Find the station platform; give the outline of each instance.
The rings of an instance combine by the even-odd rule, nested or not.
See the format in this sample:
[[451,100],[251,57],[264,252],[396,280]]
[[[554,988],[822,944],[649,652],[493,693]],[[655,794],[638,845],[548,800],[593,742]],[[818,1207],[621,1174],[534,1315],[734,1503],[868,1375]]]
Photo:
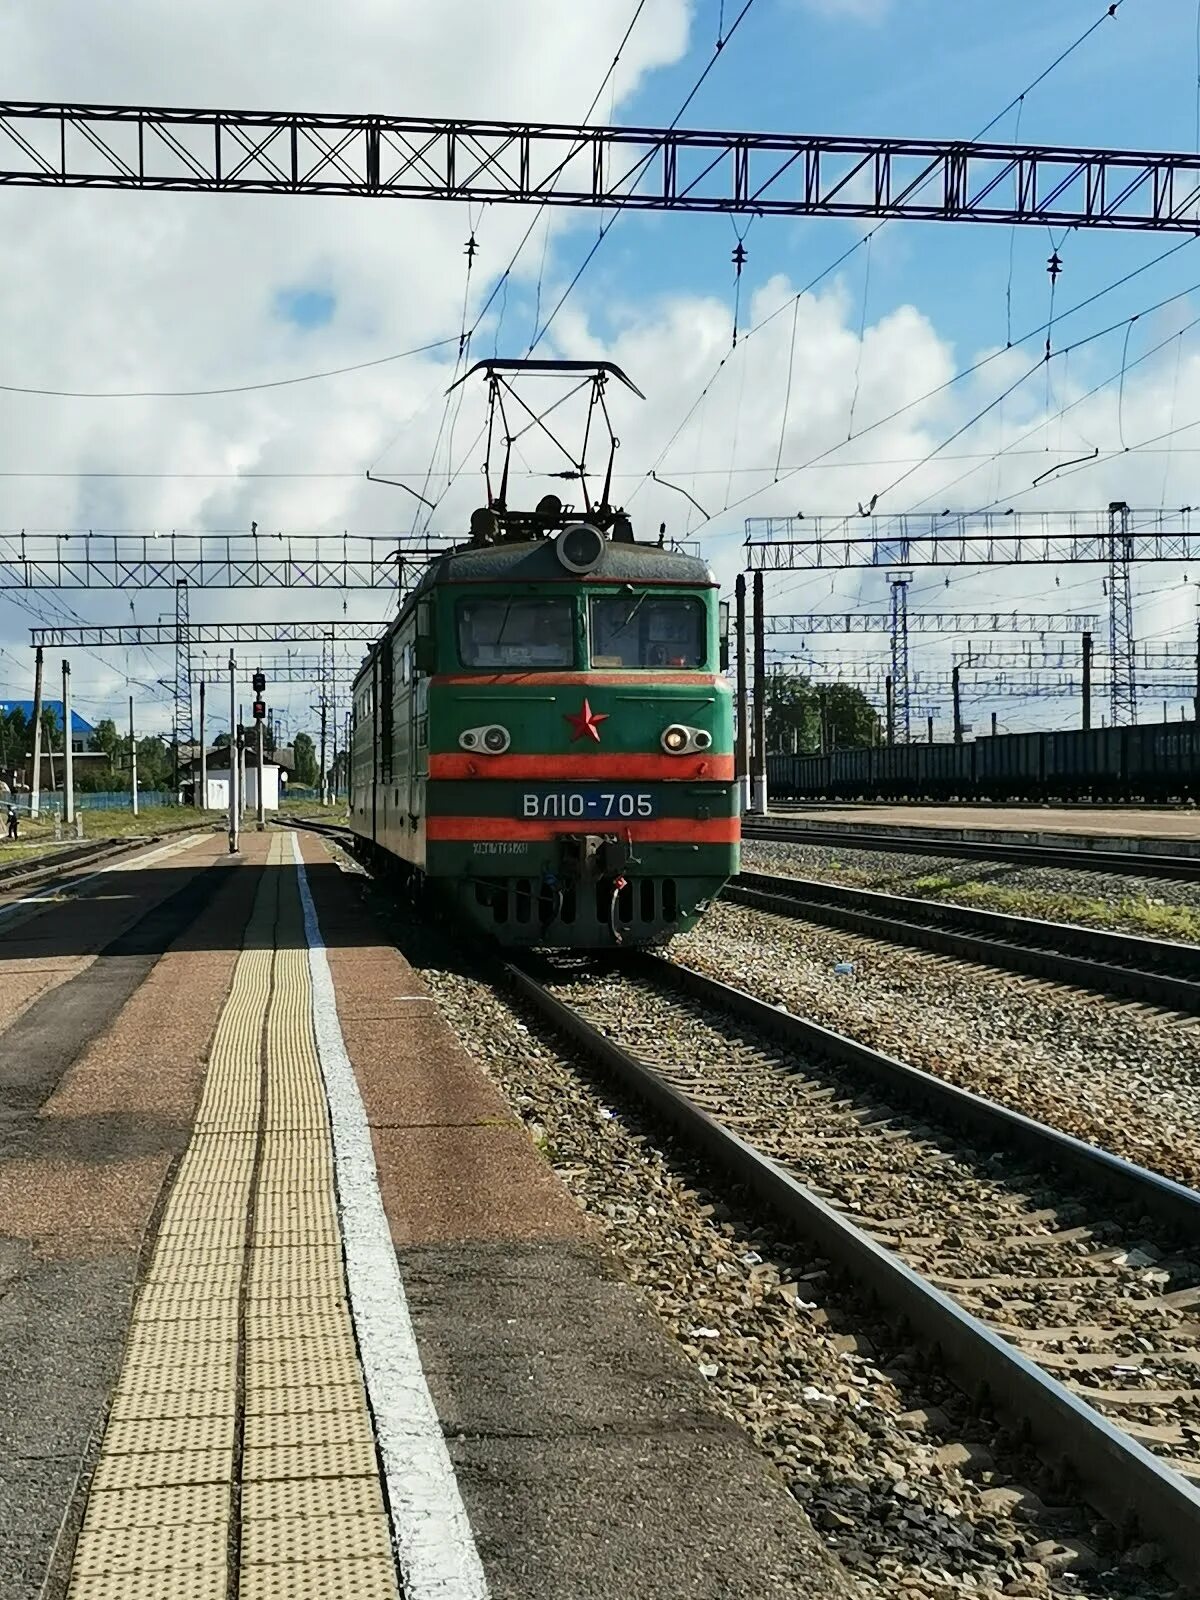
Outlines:
[[793,805],[783,802],[770,807],[769,818],[819,831],[842,827],[855,832],[917,836],[921,838],[1023,844],[1087,849],[1124,850],[1132,854],[1200,855],[1200,814],[1193,808],[1104,807],[1083,804],[1064,806],[1013,806],[996,803],[956,804],[828,803]]
[[621,1597],[846,1597],[850,1589],[768,1461],[715,1407],[698,1373],[678,1354],[609,1259],[508,1105],[455,1039],[425,987],[364,909],[360,885],[313,837],[272,829],[229,857],[224,836],[192,835],[122,860],[61,890],[0,908],[0,1600],[299,1600],[453,1600]]

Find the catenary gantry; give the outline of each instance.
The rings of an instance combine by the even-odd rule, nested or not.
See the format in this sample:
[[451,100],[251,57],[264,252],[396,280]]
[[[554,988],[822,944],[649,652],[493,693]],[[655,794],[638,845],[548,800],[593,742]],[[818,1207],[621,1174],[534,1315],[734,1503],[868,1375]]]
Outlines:
[[646,127],[581,126],[510,121],[26,101],[0,101],[0,185],[328,195],[799,216],[870,217],[1200,232],[1200,155],[1042,145]]

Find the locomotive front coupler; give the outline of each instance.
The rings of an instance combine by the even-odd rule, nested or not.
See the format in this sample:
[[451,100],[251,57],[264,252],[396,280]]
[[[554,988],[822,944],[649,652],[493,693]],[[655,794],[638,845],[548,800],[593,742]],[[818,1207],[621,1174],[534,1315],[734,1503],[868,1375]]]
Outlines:
[[630,867],[638,864],[632,850],[632,840],[614,834],[561,835],[560,846],[562,875],[567,881],[582,882],[596,882],[620,876]]

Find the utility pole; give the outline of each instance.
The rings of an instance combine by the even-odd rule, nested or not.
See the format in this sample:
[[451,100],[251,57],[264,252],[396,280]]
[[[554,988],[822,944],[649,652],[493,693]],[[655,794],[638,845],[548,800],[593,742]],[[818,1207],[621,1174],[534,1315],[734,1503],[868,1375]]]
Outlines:
[[998,733],[998,714],[994,710],[991,714],[991,733],[994,738]]
[[889,674],[885,679],[886,713],[886,743],[889,748],[895,745],[895,699],[894,678]]
[[247,803],[246,754],[246,744],[243,707],[239,703],[238,710],[238,720],[236,732],[236,748],[239,771],[239,821],[244,819]]
[[767,717],[767,687],[765,645],[764,575],[760,570],[754,573],[753,598],[754,664],[754,716],[753,721],[751,810],[765,816],[767,809],[767,761],[766,757]]
[[931,713],[927,718],[927,741],[931,746],[934,742],[934,717]]
[[42,646],[37,646],[35,654],[35,685],[33,715],[34,726],[33,733],[33,742],[30,814],[32,820],[39,816],[40,802],[40,769],[42,738],[42,712],[44,651]]
[[743,814],[749,810],[750,799],[749,752],[750,722],[748,684],[746,622],[746,582],[744,573],[738,573],[735,586],[735,604],[736,690],[737,696],[736,773],[739,790],[739,809]]
[[239,847],[239,817],[237,787],[238,754],[235,742],[236,714],[236,659],[231,651],[229,659],[230,721],[230,738],[229,753],[230,765],[229,788],[229,817],[228,828],[229,854],[237,854]]
[[137,755],[134,720],[134,706],[133,695],[129,696],[129,730],[131,761],[131,794],[132,814],[136,817],[139,813],[138,781],[137,772]]
[[1093,651],[1093,641],[1091,632],[1085,632],[1082,636],[1082,727],[1085,731],[1091,729],[1091,690]]
[[200,768],[199,784],[194,793],[194,801],[197,809],[207,810],[207,760],[206,737],[206,681],[201,677],[199,688],[199,746]]
[[961,710],[960,666],[955,664],[952,671],[953,725],[953,740],[956,745],[963,743],[963,730]]
[[72,719],[70,699],[70,663],[65,657],[62,662],[64,742],[64,823],[69,826],[74,825],[75,819],[73,777]]
[[1198,618],[1197,625],[1196,650],[1196,690],[1194,698],[1194,709],[1196,720],[1200,723],[1200,618]]

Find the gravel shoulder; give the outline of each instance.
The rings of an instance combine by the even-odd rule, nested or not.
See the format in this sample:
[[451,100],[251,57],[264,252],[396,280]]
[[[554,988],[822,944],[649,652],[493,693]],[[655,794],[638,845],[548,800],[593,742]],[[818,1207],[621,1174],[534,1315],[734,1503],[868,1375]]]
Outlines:
[[741,854],[746,868],[962,904],[966,906],[1200,944],[1200,885],[1173,880],[1055,868],[1033,868],[1011,863],[818,846],[746,840]]
[[[764,912],[718,903],[694,931],[672,942],[673,958],[822,1024],[1192,1187],[1200,1186],[1200,1052],[1196,1024],[1138,1006]],[[848,962],[854,967],[850,975],[834,970]]]

